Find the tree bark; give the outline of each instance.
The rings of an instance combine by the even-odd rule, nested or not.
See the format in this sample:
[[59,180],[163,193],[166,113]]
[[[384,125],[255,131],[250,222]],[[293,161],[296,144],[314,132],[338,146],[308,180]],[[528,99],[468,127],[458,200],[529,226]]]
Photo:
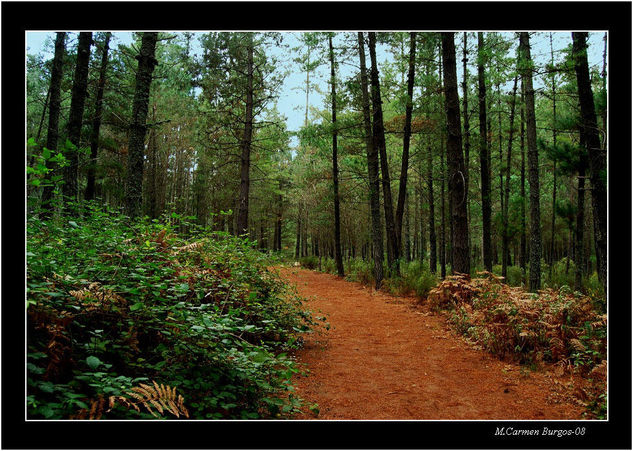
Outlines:
[[514,123],[518,77],[515,77],[514,81],[510,117],[510,127],[509,131],[507,155],[506,166],[505,190],[504,209],[502,213],[503,217],[502,255],[502,276],[507,279],[507,267],[509,263],[509,236],[508,232],[509,214],[510,181],[511,173],[511,161]]
[[338,158],[336,108],[336,79],[334,53],[331,34],[328,35],[330,65],[332,106],[332,168],[334,196],[334,219],[335,251],[335,261],[337,272],[340,277],[344,277],[344,271],[341,250],[340,202],[339,195],[338,168]]
[[[549,275],[551,279],[554,264],[555,234],[556,210],[557,180],[556,161],[555,159],[553,162],[553,180],[552,203],[551,235],[550,252],[550,260]],[[550,49],[552,72],[551,82],[552,94],[552,103],[553,123],[552,127],[553,145],[556,146],[557,142],[557,137],[556,122],[557,118],[556,103],[556,84],[554,68],[554,62],[553,39],[552,33],[550,31]]]
[[77,148],[67,151],[68,166],[65,166],[63,192],[64,196],[72,200],[76,200],[77,196],[78,180],[78,172],[79,156],[78,152],[80,145],[81,131],[86,97],[90,54],[90,47],[92,43],[92,33],[88,32],[80,32],[79,37],[77,51],[77,60],[75,68],[69,117],[67,128],[68,132],[68,140]]
[[237,219],[236,235],[248,235],[248,223],[250,180],[250,160],[253,126],[253,111],[254,103],[253,99],[254,57],[254,45],[252,33],[248,33],[247,52],[247,79],[246,98],[244,122],[244,131],[241,144],[240,186],[239,197],[239,205]]
[[132,119],[128,149],[128,163],[125,194],[127,214],[133,218],[138,217],[141,211],[144,151],[144,144],[147,127],[146,120],[148,111],[150,90],[152,79],[152,74],[157,63],[155,52],[158,32],[144,32],[142,38],[141,49],[136,58],[139,62],[136,78],[136,84],[132,110]]
[[88,167],[87,180],[87,184],[85,192],[85,199],[88,200],[94,199],[95,193],[95,179],[96,165],[98,153],[99,137],[99,133],[100,129],[103,103],[103,98],[108,60],[109,41],[111,37],[111,33],[107,32],[104,39],[102,51],[102,57],[97,92],[95,103],[95,110],[91,135],[90,144],[91,151],[90,158],[90,163]]
[[524,106],[524,100],[523,87],[521,93],[520,122],[520,139],[521,161],[521,192],[521,226],[520,249],[520,265],[522,269],[524,278],[527,270],[527,251],[526,228],[526,214],[525,207],[526,203],[525,180],[525,129]]
[[429,263],[431,272],[435,274],[437,270],[437,242],[435,226],[435,211],[433,187],[432,147],[429,144],[427,155],[427,184],[429,207],[429,236],[430,258]]
[[541,259],[542,249],[540,219],[540,193],[538,157],[536,134],[535,104],[532,77],[532,62],[530,52],[529,36],[527,32],[520,32],[520,38],[519,49],[521,62],[520,67],[525,99],[528,164],[528,178],[530,189],[530,257],[529,286],[529,291],[534,292],[541,288]]
[[[46,148],[52,151],[56,151],[59,137],[59,121],[61,102],[61,83],[63,75],[63,64],[65,49],[65,41],[66,33],[62,32],[56,32],[55,51],[51,71],[51,76],[49,90],[50,94],[49,105],[49,117],[47,135]],[[43,217],[49,217],[53,210],[52,199],[54,190],[53,186],[45,186],[43,190],[42,197]],[[46,163],[48,169],[54,169],[51,163]]]
[[594,220],[594,238],[599,279],[606,295],[607,289],[607,192],[606,185],[607,181],[606,150],[602,148],[598,133],[597,122],[587,58],[587,32],[572,33],[572,50],[578,87],[579,101],[582,119],[582,125],[589,162],[589,167],[593,216]]
[[387,237],[387,252],[389,271],[395,275],[399,275],[398,259],[399,260],[397,237],[396,238],[391,187],[388,165],[385,139],[379,77],[376,59],[376,40],[375,33],[369,31],[369,50],[371,62],[371,80],[373,112],[373,136],[374,146],[379,151],[384,201],[385,222]]
[[396,237],[398,244],[399,253],[403,251],[402,240],[402,234],[403,218],[407,185],[411,128],[413,101],[412,103],[415,75],[416,43],[416,32],[410,32],[410,43],[409,60],[407,84],[407,102],[405,112],[405,119],[403,141],[402,161],[399,185],[398,197],[396,210],[395,221]]
[[577,209],[576,220],[575,243],[575,259],[574,259],[576,267],[575,278],[575,291],[582,291],[582,278],[584,270],[584,261],[583,257],[584,253],[583,249],[584,215],[585,205],[584,207],[585,189],[585,162],[582,162],[579,168],[578,175],[578,186]]
[[372,136],[367,76],[366,67],[364,41],[363,32],[358,33],[360,65],[360,74],[363,108],[363,119],[365,130],[365,135],[369,182],[369,194],[371,221],[371,229],[374,269],[375,288],[379,289],[382,283],[383,275],[383,240],[380,213],[380,195],[379,172],[378,153],[373,141]]
[[[464,167],[465,190],[468,197],[469,191],[469,175],[470,153],[470,121],[468,109],[468,83],[467,85],[468,74],[467,61],[468,63],[467,37],[468,33],[464,32],[463,61],[463,81],[462,85],[463,93],[463,106],[464,128]],[[467,221],[469,227],[470,225],[470,202],[467,202]],[[469,251],[471,248],[471,237],[469,233],[468,235]]]
[[467,204],[468,200],[465,188],[465,169],[462,150],[461,123],[460,119],[459,98],[457,88],[456,59],[455,54],[454,33],[446,32],[442,34],[442,45],[444,76],[445,106],[448,133],[447,142],[448,177],[448,186],[451,203],[451,211],[452,235],[451,239],[452,265],[452,273],[459,273],[470,274],[470,258],[468,239]]
[[484,266],[487,271],[492,271],[491,229],[491,190],[489,161],[490,161],[488,145],[487,144],[487,129],[486,90],[484,66],[484,41],[483,32],[478,32],[478,78],[479,100],[480,156],[481,175],[483,240],[483,258]]

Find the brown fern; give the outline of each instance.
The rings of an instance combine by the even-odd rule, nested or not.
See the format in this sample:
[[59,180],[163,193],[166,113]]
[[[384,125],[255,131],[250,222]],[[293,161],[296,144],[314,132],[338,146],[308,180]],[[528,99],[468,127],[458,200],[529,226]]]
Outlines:
[[189,414],[184,404],[184,398],[180,395],[176,395],[176,388],[168,386],[152,381],[153,385],[143,384],[142,383],[128,391],[126,396],[111,396],[109,399],[110,412],[116,403],[128,408],[132,408],[139,412],[141,411],[141,405],[151,414],[155,417],[159,417],[157,413],[162,414],[167,411],[178,418],[182,415],[189,419]]
[[76,414],[70,416],[70,419],[77,419],[82,420],[86,419],[93,420],[100,420],[104,412],[105,404],[105,400],[103,396],[99,395],[97,400],[90,400],[90,409],[81,408]]

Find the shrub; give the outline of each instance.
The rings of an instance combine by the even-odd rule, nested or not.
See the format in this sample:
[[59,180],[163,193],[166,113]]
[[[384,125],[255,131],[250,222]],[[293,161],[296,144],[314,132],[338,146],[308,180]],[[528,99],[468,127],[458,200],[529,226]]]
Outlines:
[[[287,353],[301,344],[301,335],[316,325],[296,294],[289,290],[277,274],[268,270],[266,257],[245,240],[199,227],[176,215],[162,221],[132,220],[115,211],[103,209],[93,204],[73,205],[76,215],[47,221],[29,215],[27,222],[27,408],[28,418],[67,418],[94,406],[102,406],[101,400],[111,397],[122,399],[136,387],[156,381],[159,387],[170,387],[185,399],[183,404],[192,418],[249,418],[274,417],[294,412],[300,401],[292,392],[291,378],[299,369]],[[119,402],[103,414],[108,418],[155,418],[149,412],[126,408]]]
[[318,268],[318,265],[319,261],[318,257],[312,256],[309,256],[305,257],[301,257],[299,261],[302,267],[313,270]]
[[[523,286],[523,272],[521,266],[507,266],[507,276],[504,282],[511,286]],[[497,276],[501,276],[502,272],[502,265],[493,265],[493,273],[497,275]]]
[[364,285],[371,285],[375,282],[373,271],[374,271],[373,262],[372,260],[367,261],[360,259],[352,259],[347,262],[346,263],[345,267],[346,279],[351,281],[358,282]]
[[429,293],[428,301],[433,309],[448,311],[449,320],[459,332],[473,338],[492,354],[515,359],[522,363],[537,364],[542,361],[574,366],[576,371],[588,378],[586,393],[593,400],[590,408],[598,417],[604,408],[603,395],[606,390],[606,337],[607,315],[597,308],[594,298],[573,291],[565,286],[558,289],[545,289],[536,294],[502,283],[500,278],[490,273],[483,273],[483,277],[477,278],[461,275],[448,277]]

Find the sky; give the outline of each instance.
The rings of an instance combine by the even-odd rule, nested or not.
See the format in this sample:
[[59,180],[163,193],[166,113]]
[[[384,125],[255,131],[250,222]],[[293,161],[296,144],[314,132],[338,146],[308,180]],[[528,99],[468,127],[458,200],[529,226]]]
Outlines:
[[[302,90],[305,84],[305,73],[300,71],[296,65],[291,62],[291,56],[287,51],[271,47],[270,52],[276,54],[284,62],[290,64],[290,70],[281,88],[277,106],[278,111],[287,118],[287,128],[291,131],[298,131],[303,124],[305,111],[305,94]],[[47,39],[52,42],[54,38],[54,32],[27,32],[27,54],[44,53],[44,58],[49,59],[53,57],[51,51],[45,51],[45,43]],[[541,32],[531,37],[532,57],[537,61],[550,60],[549,32]],[[601,69],[604,47],[603,32],[589,33],[589,46],[588,55],[590,65],[596,65]],[[311,76],[311,82],[317,82],[322,92],[328,92],[329,66],[328,61],[324,61]],[[555,51],[563,48],[571,43],[571,33],[558,31],[553,33],[553,46]],[[113,31],[113,45],[124,44],[129,44],[133,41],[132,32],[125,32]],[[377,56],[379,69],[386,61],[392,61],[392,56],[385,46],[377,45]],[[300,45],[297,39],[297,33],[284,32],[284,43],[290,48],[296,47]],[[319,108],[325,108],[323,96],[311,90],[310,97],[310,105]],[[352,68],[343,64],[339,69],[339,75],[344,79],[352,73]],[[462,46],[461,33],[455,33],[456,51],[461,52]],[[194,53],[200,52],[200,46],[196,43],[191,47]],[[461,79],[462,65],[458,63],[457,72],[458,79]],[[512,32],[502,33],[506,39],[513,39]],[[535,81],[535,89],[543,85],[537,77]],[[469,47],[476,43],[473,38],[469,38]],[[514,46],[510,51],[513,57],[515,53]],[[296,145],[297,140],[293,139],[292,146]],[[194,36],[203,33],[195,31]],[[334,46],[338,45],[335,37]],[[48,47],[52,51],[52,44]],[[74,40],[76,36],[70,36]]]

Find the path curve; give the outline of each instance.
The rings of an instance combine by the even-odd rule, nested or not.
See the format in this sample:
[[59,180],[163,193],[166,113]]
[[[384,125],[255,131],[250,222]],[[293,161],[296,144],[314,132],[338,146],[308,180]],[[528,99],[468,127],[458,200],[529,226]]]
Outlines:
[[345,419],[381,419],[385,420],[436,419],[582,419],[583,408],[561,391],[570,380],[549,371],[529,371],[519,365],[504,362],[481,350],[475,349],[450,330],[443,316],[432,313],[417,304],[414,298],[395,297],[331,275],[299,268],[280,268],[280,275],[296,286],[299,294],[307,298],[307,307],[316,312],[320,311],[328,317],[331,328],[327,333],[308,336],[304,348],[297,352],[297,360],[310,369],[309,377],[296,377],[297,395],[305,400],[307,407],[318,403],[319,415],[308,409],[298,419],[340,420]]

